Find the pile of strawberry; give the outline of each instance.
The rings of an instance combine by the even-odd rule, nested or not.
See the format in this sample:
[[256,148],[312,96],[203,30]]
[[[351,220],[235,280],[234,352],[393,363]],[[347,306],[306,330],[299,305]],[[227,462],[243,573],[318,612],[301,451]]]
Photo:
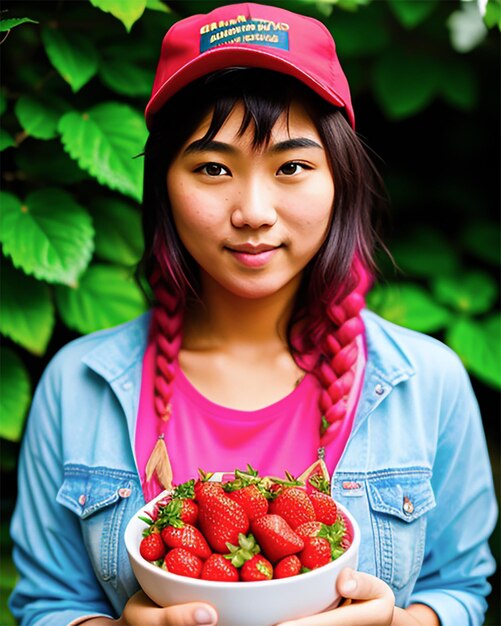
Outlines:
[[142,557],[168,571],[179,575],[215,581],[257,581],[290,577],[307,572],[327,564],[341,555],[352,542],[351,526],[328,493],[325,481],[310,479],[308,486],[287,474],[287,481],[260,477],[249,465],[247,472],[235,470],[234,479],[224,482],[209,482],[210,475],[202,472],[199,481],[192,480],[177,486],[168,497],[158,502],[149,517],[141,517],[148,525],[144,532],[140,547]]

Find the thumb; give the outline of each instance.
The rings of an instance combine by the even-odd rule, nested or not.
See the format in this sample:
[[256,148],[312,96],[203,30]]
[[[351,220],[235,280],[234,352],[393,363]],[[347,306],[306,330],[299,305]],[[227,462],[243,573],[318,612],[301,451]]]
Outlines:
[[338,593],[343,597],[355,600],[370,600],[394,595],[391,588],[382,580],[374,576],[362,572],[358,572],[350,568],[345,568],[339,575],[336,585]]
[[169,626],[215,626],[218,618],[216,611],[212,606],[204,603],[195,603],[189,603],[171,606],[163,610]]

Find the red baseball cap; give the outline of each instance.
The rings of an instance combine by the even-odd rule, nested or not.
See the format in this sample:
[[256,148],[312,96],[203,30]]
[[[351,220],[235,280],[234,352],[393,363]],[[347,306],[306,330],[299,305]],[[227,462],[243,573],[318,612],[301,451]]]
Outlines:
[[268,69],[295,77],[329,102],[344,109],[353,128],[354,116],[348,82],[337,57],[335,43],[328,29],[318,20],[277,7],[250,3],[243,3],[219,7],[207,14],[191,16],[174,24],[164,36],[151,96],[145,111],[146,123],[149,129],[154,115],[178,91],[196,79],[215,71],[237,66]]

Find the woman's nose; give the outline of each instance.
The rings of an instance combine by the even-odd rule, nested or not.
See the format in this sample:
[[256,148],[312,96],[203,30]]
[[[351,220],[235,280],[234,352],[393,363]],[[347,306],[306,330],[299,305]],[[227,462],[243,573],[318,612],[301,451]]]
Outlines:
[[258,181],[251,184],[243,186],[235,195],[231,218],[232,225],[237,228],[248,227],[254,229],[258,229],[264,226],[271,226],[275,224],[277,220],[277,215],[272,191],[263,184]]

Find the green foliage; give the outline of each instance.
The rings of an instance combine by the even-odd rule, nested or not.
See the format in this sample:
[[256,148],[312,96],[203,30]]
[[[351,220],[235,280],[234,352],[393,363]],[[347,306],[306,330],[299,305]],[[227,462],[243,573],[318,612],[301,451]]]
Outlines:
[[437,304],[426,290],[419,286],[411,283],[404,283],[399,285],[385,286],[376,286],[370,293],[368,299],[369,306],[391,322],[423,332],[432,333],[444,328],[450,318],[449,312],[443,307]]
[[0,319],[0,332],[33,354],[41,356],[45,353],[55,322],[54,309],[49,289],[45,283],[36,280],[11,266],[7,261],[3,260],[2,265],[2,279],[0,283],[0,292],[2,307]]
[[98,55],[95,47],[89,39],[77,33],[72,33],[71,37],[58,29],[43,27],[42,32],[42,39],[48,58],[59,73],[75,92],[79,91],[98,71]]
[[497,26],[500,31],[501,29],[501,0],[489,0],[487,4],[486,11],[484,18],[486,25],[490,28]]
[[497,313],[485,318],[481,322],[465,317],[460,317],[449,328],[446,337],[447,342],[459,355],[468,369],[481,380],[487,384],[496,388],[501,388],[501,315]]
[[58,286],[55,291],[56,301],[60,315],[68,327],[82,333],[88,333],[120,324],[138,316],[146,310],[142,293],[128,272],[121,267],[96,264],[89,268],[81,277],[78,284],[70,287]]
[[[146,7],[147,1],[145,0],[90,0],[93,5],[105,12],[109,12],[123,23],[128,32],[131,30],[132,26],[142,15]],[[158,3],[156,3],[157,7],[158,9]]]
[[33,20],[29,18],[13,18],[11,19],[4,19],[0,20],[0,32],[5,32],[10,30],[22,24],[27,23],[33,23],[38,24],[38,22]]
[[23,95],[17,101],[14,109],[19,122],[26,133],[32,137],[37,139],[48,140],[57,137],[57,128],[60,117],[64,113],[69,109],[69,106],[63,101],[54,97],[41,99],[36,99],[30,95]]
[[399,21],[406,28],[414,28],[424,21],[436,8],[438,3],[437,0],[428,0],[425,2],[416,2],[416,0],[389,0],[389,5]]
[[70,194],[63,190],[48,188],[32,192],[23,203],[9,192],[1,192],[0,200],[1,204],[2,230],[0,237],[4,253],[11,257],[15,266],[41,280],[53,283],[74,284],[81,273],[87,266],[92,256],[94,231],[90,217],[86,210],[74,201]]
[[2,393],[0,397],[0,414],[4,417],[0,423],[0,436],[11,441],[18,441],[21,435],[23,423],[23,418],[31,399],[31,386],[29,374],[22,362],[18,354],[9,348],[0,347],[0,375],[2,383]]
[[142,150],[146,137],[146,129],[142,116],[127,104],[108,102],[97,105],[84,113],[70,112],[61,117],[58,128],[65,149],[81,168],[87,171],[102,184],[140,201],[142,194],[142,161],[133,159]]

